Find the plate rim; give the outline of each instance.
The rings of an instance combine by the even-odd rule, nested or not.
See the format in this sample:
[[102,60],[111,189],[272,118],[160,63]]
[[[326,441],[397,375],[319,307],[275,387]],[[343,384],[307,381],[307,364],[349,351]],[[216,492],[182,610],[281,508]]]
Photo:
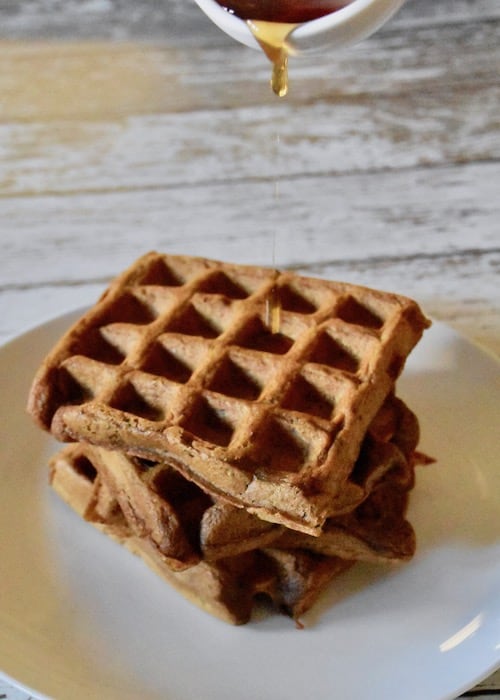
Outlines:
[[[52,335],[51,344],[57,339],[56,330],[69,328],[89,306],[85,305],[54,316],[25,329],[18,334],[8,338],[0,344],[0,370],[2,368],[4,353],[17,344],[22,344],[28,342],[31,336],[35,336],[40,333],[48,333]],[[432,319],[433,327],[441,330],[465,344],[468,348],[480,353],[495,368],[500,368],[500,360],[493,351],[472,340],[459,331],[442,322]],[[500,645],[497,645],[497,659],[480,671],[468,682],[453,689],[449,695],[443,696],[441,700],[449,700],[465,692],[490,676],[500,665]],[[14,687],[28,694],[36,695],[42,700],[52,700],[48,696],[15,678],[0,667],[0,678],[4,679]],[[433,332],[431,327],[428,333]]]

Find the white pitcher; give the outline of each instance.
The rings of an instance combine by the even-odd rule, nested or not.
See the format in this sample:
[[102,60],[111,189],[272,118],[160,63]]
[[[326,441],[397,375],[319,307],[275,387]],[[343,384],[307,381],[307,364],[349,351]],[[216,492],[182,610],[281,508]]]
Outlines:
[[[324,50],[328,48],[341,48],[358,42],[372,34],[386,22],[401,6],[405,0],[353,0],[341,8],[317,19],[300,24],[287,37],[287,46],[294,55]],[[205,13],[220,29],[238,41],[252,48],[259,48],[259,45],[246,22],[226,10],[214,0],[194,0]]]

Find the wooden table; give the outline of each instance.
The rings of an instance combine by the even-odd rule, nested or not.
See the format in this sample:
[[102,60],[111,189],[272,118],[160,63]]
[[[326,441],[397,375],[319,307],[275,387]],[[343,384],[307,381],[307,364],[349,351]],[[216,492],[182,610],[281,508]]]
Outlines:
[[[74,307],[92,303],[110,278],[146,250],[154,249],[294,268],[306,273],[362,283],[415,296],[432,317],[446,322],[494,354],[500,353],[499,233],[500,211],[500,4],[494,0],[411,0],[378,34],[352,49],[291,61],[291,90],[286,100],[275,98],[268,87],[269,65],[260,53],[237,45],[211,24],[189,0],[130,0],[7,1],[0,4],[0,236],[2,255],[0,286],[0,341]],[[0,697],[25,699],[26,695],[0,684]],[[500,692],[498,673],[487,686]]]

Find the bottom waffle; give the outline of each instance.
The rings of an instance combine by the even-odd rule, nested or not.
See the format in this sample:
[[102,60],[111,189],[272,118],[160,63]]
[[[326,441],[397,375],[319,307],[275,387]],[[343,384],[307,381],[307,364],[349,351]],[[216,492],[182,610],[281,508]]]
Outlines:
[[413,468],[386,470],[365,501],[352,512],[329,521],[324,532],[318,537],[303,534],[260,520],[242,510],[214,500],[166,465],[141,465],[127,456],[84,444],[68,445],[51,460],[50,479],[55,491],[82,517],[141,557],[147,564],[187,598],[213,615],[233,624],[242,624],[250,618],[256,597],[265,595],[279,608],[295,618],[304,614],[331,580],[358,560],[372,561],[403,560],[411,557],[415,548],[414,531],[404,518],[409,489],[413,483]]
[[172,568],[170,558],[163,555],[152,539],[135,534],[129,524],[121,507],[99,475],[75,444],[51,462],[51,483],[56,492],[79,514],[100,530],[125,546],[189,600],[214,616],[232,624],[244,624],[250,619],[256,600],[261,596],[267,597],[279,609],[296,619],[306,612],[331,580],[350,567],[354,562],[299,549],[286,550],[273,548],[257,549],[213,562],[200,560],[194,565],[178,570]]
[[319,536],[306,535],[260,519],[244,510],[210,496],[168,464],[145,461],[83,443],[67,446],[51,462],[58,475],[79,472],[95,481],[94,495],[87,505],[84,515],[89,521],[110,523],[109,501],[114,499],[132,534],[151,541],[173,569],[180,570],[190,567],[202,560],[214,561],[265,547],[288,549],[304,548],[329,556],[367,561],[404,560],[413,556],[416,541],[412,528],[405,518],[408,494],[414,483],[414,452],[418,439],[418,424],[413,414],[401,401],[392,397],[371,427],[353,473],[366,494],[364,500],[348,512],[328,520]]
[[82,517],[141,557],[154,570],[187,598],[213,615],[233,624],[242,624],[250,619],[256,598],[266,596],[280,609],[297,619],[305,613],[331,580],[358,561],[401,561],[409,559],[415,551],[415,535],[405,516],[409,492],[414,484],[415,449],[418,441],[418,424],[414,416],[401,401],[391,396],[369,429],[352,477],[365,493],[364,500],[349,511],[329,519],[320,535],[312,536],[260,519],[244,510],[214,498],[168,465],[143,460],[83,443],[67,445],[50,461],[50,479],[55,491]]

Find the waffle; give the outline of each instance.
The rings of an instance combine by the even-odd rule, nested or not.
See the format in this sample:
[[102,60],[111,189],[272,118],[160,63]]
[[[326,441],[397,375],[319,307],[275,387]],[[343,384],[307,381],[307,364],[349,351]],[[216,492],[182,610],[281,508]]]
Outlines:
[[[313,279],[271,269],[227,264],[198,258],[149,253],[113,282],[97,304],[63,337],[44,362],[33,383],[27,408],[34,418],[62,442],[81,441],[171,465],[203,489],[266,520],[317,535],[327,518],[353,507],[360,495],[355,483],[349,481],[365,432],[394,386],[408,355],[429,323],[410,299],[357,286]],[[279,300],[280,314],[279,332],[271,332],[268,308],[272,299]]]
[[204,513],[201,523],[200,539],[204,557],[209,560],[245,551],[254,547],[267,546],[299,547],[345,558],[368,561],[406,560],[412,557],[415,550],[415,536],[412,526],[404,519],[410,490],[414,485],[419,429],[416,417],[400,400],[390,396],[371,425],[352,474],[358,481],[356,485],[363,498],[355,506],[342,515],[327,519],[320,534],[312,536],[265,521],[222,501],[216,503]]
[[[80,484],[86,509],[80,509],[82,516],[93,522],[105,522],[109,528],[116,507],[132,533],[143,540],[150,540],[172,569],[182,570],[202,561],[216,561],[266,547],[281,549],[303,549],[341,558],[370,561],[407,560],[414,554],[415,539],[412,527],[404,519],[408,495],[414,481],[413,457],[418,438],[418,424],[415,417],[401,401],[391,396],[373,422],[355,469],[356,474],[363,475],[366,497],[357,508],[344,515],[327,520],[322,533],[314,537],[262,520],[246,511],[211,497],[167,464],[148,462],[116,452],[81,443],[67,446],[51,460],[51,481],[64,498],[64,483],[70,483],[70,502],[77,504]],[[95,498],[87,499],[88,479],[93,480]],[[54,482],[62,474],[62,486]]]
[[264,521],[226,504],[217,504],[207,511],[202,522],[202,550],[205,561],[214,561],[260,547],[271,547],[279,549],[301,549],[350,560],[379,563],[407,561],[414,556],[416,545],[415,533],[412,526],[405,518],[410,494],[392,479],[385,477],[368,498],[351,513],[328,519],[320,535],[313,536]]
[[[181,570],[198,563],[201,559],[199,551],[199,523],[204,511],[212,505],[212,499],[170,467],[160,468],[144,464],[119,453],[111,452],[85,444],[69,444],[50,460],[50,480],[55,490],[87,520],[96,524],[100,522],[105,523],[107,531],[114,526],[118,537],[125,524],[125,531],[143,539],[149,539],[172,569]],[[92,497],[89,499],[89,483],[92,483]]]
[[[244,624],[250,619],[257,597],[264,595],[285,613],[297,619],[307,611],[330,581],[351,566],[352,562],[303,550],[265,549],[255,550],[214,562],[199,561],[188,568],[172,569],[172,559],[164,556],[151,538],[137,535],[118,502],[111,497],[100,476],[88,458],[88,446],[71,445],[51,461],[50,477],[53,488],[76,512],[100,530],[142,558],[146,564],[193,603],[212,615],[232,624]],[[94,456],[97,450],[90,449]],[[103,500],[103,490],[107,496]]]

